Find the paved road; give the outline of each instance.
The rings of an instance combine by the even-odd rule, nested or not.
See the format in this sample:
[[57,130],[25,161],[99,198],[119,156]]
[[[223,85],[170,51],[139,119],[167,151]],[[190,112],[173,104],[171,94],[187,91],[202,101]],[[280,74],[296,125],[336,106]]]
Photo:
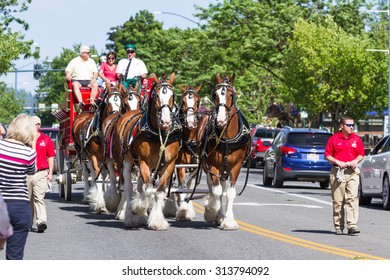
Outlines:
[[[201,201],[195,201],[197,213],[196,220],[191,222],[179,222],[169,219],[170,227],[167,231],[155,232],[145,228],[133,229],[125,229],[122,222],[114,219],[114,215],[108,213],[98,214],[91,211],[88,205],[81,202],[82,194],[81,183],[73,187],[73,201],[67,202],[59,198],[55,184],[52,193],[48,193],[46,198],[48,210],[48,230],[42,234],[34,232],[29,234],[25,252],[25,259],[30,260],[154,260],[158,259],[173,260],[183,259],[202,260],[227,260],[231,259],[242,260],[338,260],[361,259],[390,259],[390,243],[388,239],[389,223],[382,223],[388,219],[389,212],[381,209],[379,201],[368,207],[361,208],[360,225],[362,232],[360,236],[334,236],[331,224],[331,199],[329,190],[321,190],[316,184],[300,183],[286,183],[282,189],[266,188],[262,186],[261,170],[257,169],[251,171],[249,184],[243,195],[235,200],[235,214],[240,226],[238,231],[221,231],[212,224],[203,221]],[[0,259],[4,259],[4,252],[0,252]],[[241,175],[241,183],[245,177]]]

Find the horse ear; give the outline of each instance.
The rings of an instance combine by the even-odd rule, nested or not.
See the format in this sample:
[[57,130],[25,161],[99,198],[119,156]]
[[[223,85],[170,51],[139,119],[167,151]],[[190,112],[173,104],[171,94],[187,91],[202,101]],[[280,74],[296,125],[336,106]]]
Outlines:
[[138,92],[139,84],[139,82],[137,81],[134,89],[132,89],[136,92]]
[[105,82],[106,88],[108,92],[111,92],[111,83],[110,82],[106,80]]
[[195,91],[198,93],[201,89],[202,88],[202,84],[200,85],[197,87],[196,87]]
[[217,84],[220,84],[222,82],[220,77],[220,73],[218,73],[217,72],[216,77]]
[[185,88],[183,86],[179,85],[179,89],[184,93],[185,92]]
[[155,73],[152,73],[150,76],[156,84],[157,82],[158,84],[159,80],[156,75]]
[[171,84],[173,84],[173,83],[175,79],[175,73],[173,72],[170,77],[169,81],[167,81]]
[[126,90],[123,84],[119,84],[119,90],[121,93],[125,93],[126,91]]

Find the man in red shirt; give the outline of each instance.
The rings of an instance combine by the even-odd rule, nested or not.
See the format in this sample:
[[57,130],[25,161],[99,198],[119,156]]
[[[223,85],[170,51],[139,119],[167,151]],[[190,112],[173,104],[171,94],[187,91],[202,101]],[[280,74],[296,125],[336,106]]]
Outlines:
[[35,213],[37,227],[37,231],[40,233],[44,232],[47,228],[47,217],[44,199],[48,186],[52,182],[54,163],[55,152],[54,145],[50,137],[40,132],[41,122],[40,118],[33,115],[32,120],[36,126],[37,132],[39,134],[36,144],[36,162],[37,172],[33,175],[28,176],[27,183],[28,183],[30,202],[30,206],[33,218]]
[[[325,151],[325,157],[333,166],[330,172],[330,181],[333,204],[333,220],[336,235],[342,235],[344,227],[344,217],[346,217],[347,226],[349,235],[355,235],[361,232],[357,227],[359,202],[358,195],[358,189],[360,177],[360,171],[358,167],[358,162],[362,160],[364,156],[364,147],[361,138],[353,132],[355,124],[352,118],[345,116],[341,118],[340,131],[336,133],[328,140]],[[345,207],[346,215],[344,213],[344,205]]]

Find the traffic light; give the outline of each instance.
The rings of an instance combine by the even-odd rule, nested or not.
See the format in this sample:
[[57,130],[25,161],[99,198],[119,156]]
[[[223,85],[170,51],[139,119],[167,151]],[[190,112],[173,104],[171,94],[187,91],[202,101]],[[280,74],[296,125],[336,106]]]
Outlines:
[[33,75],[36,80],[40,80],[39,79],[42,75],[42,71],[39,71],[43,69],[43,67],[40,63],[36,63],[35,65],[34,63],[34,70]]

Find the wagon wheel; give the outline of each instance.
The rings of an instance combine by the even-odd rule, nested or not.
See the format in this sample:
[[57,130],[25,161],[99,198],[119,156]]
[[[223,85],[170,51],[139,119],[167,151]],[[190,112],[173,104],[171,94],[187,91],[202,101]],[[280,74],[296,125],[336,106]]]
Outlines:
[[64,192],[64,196],[66,201],[71,201],[72,193],[72,178],[70,169],[71,165],[70,159],[68,155],[64,157],[64,164],[66,165],[66,169],[65,176],[66,176],[65,181]]
[[[56,141],[56,154],[57,168],[58,168],[57,172],[57,176],[61,176],[64,172],[64,158],[63,151],[60,149],[59,138],[57,134]],[[58,183],[58,189],[59,197],[62,198],[64,197],[64,183],[62,182],[60,183]]]

